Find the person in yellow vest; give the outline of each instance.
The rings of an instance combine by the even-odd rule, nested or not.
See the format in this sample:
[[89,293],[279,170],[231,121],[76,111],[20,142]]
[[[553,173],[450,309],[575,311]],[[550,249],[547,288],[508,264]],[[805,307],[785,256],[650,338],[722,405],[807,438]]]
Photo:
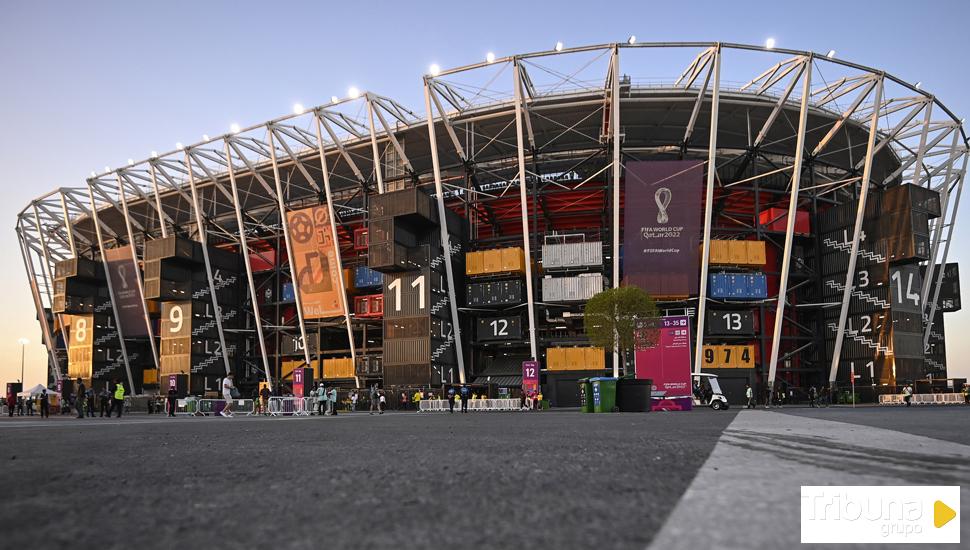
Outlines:
[[124,404],[125,387],[119,380],[115,380],[115,389],[113,395],[112,403],[107,416],[110,418],[113,411],[117,408],[117,416],[119,419],[122,415]]
[[543,396],[541,392],[541,391],[536,394],[536,398],[535,409],[537,411],[542,409],[542,404]]
[[412,402],[415,410],[418,410],[420,407],[420,402],[422,398],[422,394],[420,390],[416,390],[413,395],[412,398]]

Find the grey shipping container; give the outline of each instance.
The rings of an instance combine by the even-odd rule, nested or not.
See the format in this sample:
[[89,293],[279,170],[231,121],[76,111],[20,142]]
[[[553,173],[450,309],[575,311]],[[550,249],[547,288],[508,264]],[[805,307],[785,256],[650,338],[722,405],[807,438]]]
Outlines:
[[590,242],[588,243],[546,244],[542,247],[543,269],[559,269],[576,268],[602,265],[602,242]]

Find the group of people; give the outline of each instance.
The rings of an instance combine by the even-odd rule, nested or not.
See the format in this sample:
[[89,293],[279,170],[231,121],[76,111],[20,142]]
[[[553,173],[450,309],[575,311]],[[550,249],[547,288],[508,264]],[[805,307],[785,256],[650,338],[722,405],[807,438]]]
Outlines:
[[123,383],[116,379],[106,386],[96,395],[93,388],[87,388],[82,380],[78,378],[75,383],[74,394],[64,393],[63,399],[72,405],[79,419],[95,416],[95,405],[97,400],[99,407],[99,417],[106,417],[110,418],[116,410],[117,418],[121,418],[124,407],[124,399],[126,391]]
[[[13,417],[16,411],[17,416],[33,416],[35,412],[34,409],[34,403],[35,397],[31,395],[25,398],[16,396],[13,392],[9,392],[6,397],[6,403],[8,410],[8,416]],[[50,400],[46,390],[43,390],[41,394],[37,398],[40,403],[40,416],[49,418]]]

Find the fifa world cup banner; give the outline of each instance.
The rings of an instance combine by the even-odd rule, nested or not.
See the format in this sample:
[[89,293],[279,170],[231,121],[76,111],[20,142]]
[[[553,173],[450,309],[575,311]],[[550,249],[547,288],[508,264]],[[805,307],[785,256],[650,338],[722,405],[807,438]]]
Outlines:
[[698,294],[699,245],[701,239],[704,162],[695,160],[683,161],[638,161],[625,163],[625,214],[623,252],[624,282],[642,289],[653,296],[689,296]]
[[[637,336],[637,344],[635,354],[635,378],[640,379],[649,379],[653,381],[652,391],[656,393],[652,401],[652,410],[691,410],[692,404],[690,335],[690,325],[688,316],[669,316],[661,318],[637,320],[636,328]],[[646,335],[641,339],[640,334]]]
[[291,245],[290,256],[296,276],[296,288],[299,293],[304,318],[311,319],[333,317],[343,314],[343,305],[340,287],[338,264],[327,206],[316,206],[287,213]]
[[119,318],[118,322],[123,328],[124,337],[136,337],[148,335],[146,319],[145,303],[139,287],[136,271],[137,267],[131,245],[105,250],[105,257]]

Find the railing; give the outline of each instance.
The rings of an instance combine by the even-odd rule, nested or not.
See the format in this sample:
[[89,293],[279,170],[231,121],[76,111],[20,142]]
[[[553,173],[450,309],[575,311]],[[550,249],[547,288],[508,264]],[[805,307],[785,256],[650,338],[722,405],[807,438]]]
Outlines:
[[308,416],[313,412],[316,401],[314,397],[270,397],[268,405],[268,411],[271,416]]
[[[521,399],[473,399],[467,401],[469,411],[517,411],[521,409]],[[419,406],[419,412],[440,412],[449,410],[448,400],[421,400]],[[461,410],[461,399],[455,399],[455,408]]]
[[[195,411],[195,415],[202,416],[213,414],[220,414],[225,408],[227,401],[223,399],[199,399],[197,407]],[[243,414],[246,416],[251,416],[255,414],[255,402],[251,399],[232,399],[232,414]]]
[[[966,401],[961,393],[933,393],[929,394],[912,394],[911,404],[923,405],[930,404],[941,404],[945,405],[954,404],[962,404]],[[879,396],[879,405],[904,405],[905,402],[903,394],[885,394]]]

